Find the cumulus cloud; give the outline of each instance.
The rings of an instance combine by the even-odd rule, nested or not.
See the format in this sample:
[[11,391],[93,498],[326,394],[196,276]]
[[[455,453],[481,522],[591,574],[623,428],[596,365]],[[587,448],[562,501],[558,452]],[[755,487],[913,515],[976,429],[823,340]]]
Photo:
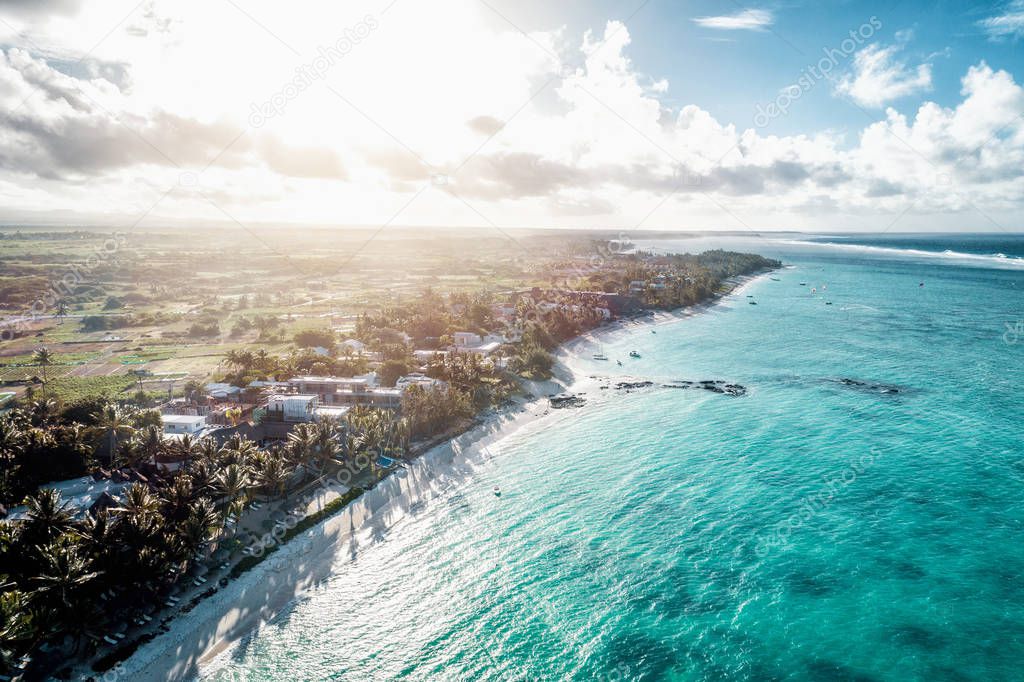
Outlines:
[[859,51],[855,56],[852,72],[839,80],[836,86],[837,92],[846,95],[859,104],[868,107],[880,107],[889,102],[906,96],[930,90],[932,86],[932,66],[926,63],[913,68],[897,57],[903,45],[894,45],[886,47],[876,44],[872,44]]
[[702,27],[721,30],[764,30],[774,24],[774,18],[771,11],[760,9],[752,9],[743,11],[730,15],[710,16],[694,18],[693,22]]
[[1024,0],[1013,0],[1004,7],[1003,13],[979,21],[978,24],[992,40],[1000,40],[1008,38],[1018,38],[1024,35]]
[[101,69],[90,78],[76,78],[25,51],[13,47],[0,53],[0,168],[51,179],[97,175],[140,165],[176,166],[205,165],[212,162],[227,168],[239,168],[250,163],[261,163],[279,174],[294,177],[342,179],[347,176],[336,153],[331,149],[289,147],[269,135],[263,135],[258,146],[247,140],[231,144],[239,134],[237,126],[223,121],[205,122],[161,110],[138,113],[127,109],[121,86]]
[[[257,49],[227,50],[204,13],[219,11],[239,23],[231,4],[183,0],[172,7],[157,1],[151,16],[141,9],[127,23],[157,33],[169,8],[174,10],[171,40],[154,42],[116,31],[117,46],[77,65],[67,56],[84,52],[53,38],[45,44],[66,47],[59,57],[16,48],[0,50],[0,197],[10,212],[56,207],[102,212],[144,210],[154,201],[139,190],[161,195],[185,170],[202,171],[200,196],[176,190],[159,208],[189,218],[208,195],[240,218],[369,224],[398,217],[409,224],[480,224],[482,216],[504,225],[636,225],[656,206],[665,226],[737,226],[731,214],[743,215],[759,226],[802,227],[826,214],[900,213],[910,201],[916,211],[962,210],[963,195],[994,209],[1024,210],[1024,93],[1011,74],[978,62],[963,75],[959,102],[947,108],[927,101],[914,109],[889,107],[864,129],[843,135],[828,130],[780,136],[717,119],[702,102],[678,105],[678,86],[659,74],[642,73],[630,58],[630,31],[614,20],[601,30],[570,38],[561,32],[523,34],[479,21],[478,0],[443,0],[451,19],[429,36],[418,29],[437,10],[418,3],[398,3],[376,30],[262,127],[245,129],[250,102],[281,90],[307,58],[285,59],[258,26],[236,23]],[[872,45],[861,51],[841,85],[843,95],[879,108],[931,86],[930,66],[909,64],[899,51],[911,35],[904,33],[895,47]],[[334,44],[334,28],[360,19],[310,23],[277,3],[266,2],[257,15],[286,39],[322,28],[307,45]],[[707,27],[754,30],[756,23],[742,15],[703,18]],[[422,56],[410,63],[393,59],[397,49]],[[329,11],[348,11],[338,2]]]
[[36,16],[43,17],[55,14],[75,14],[82,4],[82,0],[1,0],[0,9],[24,16]]
[[[637,72],[625,53],[630,34],[612,21],[606,28],[603,41],[589,34],[583,40],[584,66],[567,75],[557,91],[565,110],[559,116],[533,117],[529,122],[508,126],[499,139],[499,148],[483,150],[461,169],[454,159],[439,166],[459,196],[491,202],[517,202],[541,198],[556,215],[593,215],[606,208],[608,214],[620,213],[621,205],[609,197],[674,196],[681,201],[707,195],[731,203],[767,200],[798,210],[819,212],[829,206],[847,210],[910,197],[938,208],[947,200],[937,186],[945,175],[965,185],[983,181],[986,194],[1006,201],[1020,189],[1013,184],[1023,177],[1024,132],[1018,113],[1024,109],[1024,94],[1009,74],[980,63],[968,71],[962,82],[963,101],[951,110],[926,101],[912,118],[888,108],[884,119],[868,126],[852,148],[833,134],[768,136],[720,122],[698,105],[686,105],[673,114],[656,97],[670,85],[652,90],[649,77]],[[881,75],[882,67],[894,64],[889,49],[873,47],[861,58],[860,85],[850,85],[851,96],[872,79],[881,102],[909,89],[907,78]],[[427,178],[429,172],[405,153],[384,158],[378,153],[370,160],[389,174],[394,185]]]

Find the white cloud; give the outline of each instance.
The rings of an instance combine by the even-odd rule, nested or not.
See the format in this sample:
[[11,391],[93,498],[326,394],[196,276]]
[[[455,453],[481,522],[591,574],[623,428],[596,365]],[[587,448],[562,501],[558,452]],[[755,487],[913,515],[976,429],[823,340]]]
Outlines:
[[987,18],[977,23],[986,32],[991,39],[996,40],[1008,38],[1018,38],[1024,35],[1024,0],[1013,0],[1006,5],[1002,14]]
[[731,15],[711,16],[694,18],[693,21],[701,27],[722,30],[764,30],[775,22],[771,11],[759,9],[752,10],[745,10]]
[[897,57],[902,48],[902,44],[883,47],[877,44],[872,44],[859,51],[855,56],[852,73],[846,75],[836,83],[836,91],[848,96],[858,104],[868,107],[880,107],[891,101],[910,95],[930,90],[932,86],[932,66],[926,62],[913,68]]
[[[641,73],[630,59],[630,33],[622,23],[609,21],[601,34],[569,37],[556,30],[524,36],[483,16],[478,0],[442,0],[447,21],[424,33],[438,8],[419,3],[396,3],[371,33],[261,128],[246,128],[251,105],[280,92],[301,67],[363,17],[331,3],[323,12],[342,12],[329,21],[311,21],[270,0],[245,7],[301,54],[296,55],[226,3],[156,0],[128,20],[94,56],[98,64],[124,68],[66,68],[91,46],[59,17],[44,36],[62,58],[7,48],[0,61],[0,218],[56,207],[83,216],[128,215],[146,210],[186,169],[200,176],[197,190],[177,189],[160,203],[153,219],[225,220],[202,196],[209,196],[238,220],[380,225],[408,204],[396,221],[401,224],[481,225],[486,219],[502,226],[633,227],[646,218],[645,227],[743,229],[735,215],[760,228],[820,228],[822,217],[898,214],[912,201],[914,212],[963,210],[964,195],[994,211],[1024,212],[1024,92],[1009,73],[978,63],[963,76],[960,104],[948,109],[926,101],[914,113],[888,109],[851,144],[830,131],[776,137],[718,120],[699,103],[670,108],[673,84],[659,74]],[[872,46],[859,54],[845,93],[875,106],[930,85],[930,73],[901,64],[892,48]],[[149,28],[156,45],[127,31],[149,17],[173,17]],[[216,26],[221,22],[235,22],[229,50]],[[130,10],[120,7],[107,16],[113,25]],[[431,182],[434,175],[449,176],[443,189]],[[952,185],[938,186],[937,177],[950,177]],[[94,21],[89,5],[79,19]]]

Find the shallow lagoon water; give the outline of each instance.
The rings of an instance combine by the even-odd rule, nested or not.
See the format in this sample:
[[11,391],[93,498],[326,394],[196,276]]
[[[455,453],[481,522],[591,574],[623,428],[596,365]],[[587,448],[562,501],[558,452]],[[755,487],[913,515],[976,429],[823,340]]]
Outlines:
[[[719,240],[722,246],[780,256],[790,267],[758,281],[705,314],[652,327],[637,325],[578,351],[583,373],[651,379],[656,387],[628,392],[587,383],[588,403],[578,410],[562,410],[498,442],[476,477],[417,509],[386,532],[336,554],[331,578],[203,670],[203,680],[723,680],[900,680],[1019,679],[1024,649],[1024,455],[1020,425],[1024,338],[1011,333],[1024,314],[1024,271],[1015,264],[951,256],[942,252],[1013,255],[1024,240],[973,241],[960,251],[945,242],[901,237],[901,241],[861,240],[866,249],[766,240]],[[668,381],[709,379],[740,383],[749,391],[742,397],[660,386]],[[700,251],[718,243],[660,244]],[[589,359],[599,348],[612,362]]]

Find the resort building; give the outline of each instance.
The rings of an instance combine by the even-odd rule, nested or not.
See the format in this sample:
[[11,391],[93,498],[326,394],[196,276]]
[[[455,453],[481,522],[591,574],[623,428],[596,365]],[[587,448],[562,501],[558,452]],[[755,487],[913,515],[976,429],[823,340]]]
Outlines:
[[366,375],[355,377],[332,377],[308,376],[291,378],[287,383],[296,393],[317,396],[322,406],[329,407],[364,405],[396,409],[400,406],[401,391],[397,389],[381,388],[377,386],[377,378],[375,372]]
[[312,421],[315,417],[315,411],[319,404],[319,397],[315,395],[303,394],[296,394],[292,395],[274,395],[269,398],[264,415],[267,420],[279,422],[305,422]]
[[426,364],[436,358],[442,358],[447,355],[447,351],[439,350],[429,350],[424,349],[420,350],[414,350],[412,354],[415,359],[422,364]]
[[455,347],[460,349],[476,347],[482,344],[483,340],[478,334],[470,332],[454,332],[453,337]]
[[235,397],[242,391],[239,387],[224,383],[207,383],[204,388],[209,397],[215,400],[227,400]]
[[[68,508],[76,518],[82,518],[93,509],[115,501],[130,481],[124,480],[117,482],[108,478],[100,479],[90,476],[43,484],[40,488],[51,488],[60,493],[63,502],[67,504]],[[5,519],[11,521],[25,518],[27,513],[27,507],[23,505],[9,509]]]
[[472,353],[483,357],[487,357],[496,351],[505,341],[505,337],[493,334],[489,334],[483,337],[477,334],[470,332],[454,332],[453,337],[454,345],[448,349],[454,352]]
[[183,434],[195,435],[201,432],[207,426],[207,418],[204,416],[173,414],[162,414],[163,432],[167,435],[185,435]]
[[422,373],[417,372],[399,378],[396,382],[396,388],[403,392],[413,385],[429,390],[436,388],[447,388],[447,383],[441,380],[429,377]]
[[363,354],[366,350],[366,345],[363,343],[355,339],[347,339],[339,344],[339,346],[343,351],[346,349],[350,350],[354,354]]

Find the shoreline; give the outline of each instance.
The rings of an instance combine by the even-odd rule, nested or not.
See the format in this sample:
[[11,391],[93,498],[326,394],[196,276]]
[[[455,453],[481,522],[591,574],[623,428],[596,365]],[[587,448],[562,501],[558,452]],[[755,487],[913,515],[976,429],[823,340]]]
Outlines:
[[623,333],[684,320],[712,309],[772,272],[766,271],[725,281],[729,289],[705,302],[672,311],[657,311],[603,325],[565,342],[557,349],[552,378],[546,381],[524,381],[524,387],[531,395],[485,416],[466,431],[410,460],[404,468],[390,474],[340,511],[282,545],[269,557],[197,604],[190,612],[176,615],[163,632],[141,646],[124,661],[105,673],[93,672],[86,663],[78,665],[76,679],[101,678],[113,672],[141,682],[190,679],[238,641],[250,635],[287,608],[289,604],[330,575],[337,556],[347,551],[354,560],[363,539],[369,534],[368,544],[404,518],[414,506],[419,506],[472,478],[479,467],[497,455],[487,449],[493,444],[558,412],[549,408],[548,396],[586,384],[587,374],[573,359],[592,344]]
[[[149,681],[192,679],[198,672],[198,667],[209,663],[228,648],[270,620],[310,588],[328,577],[338,555],[348,551],[353,559],[368,534],[367,545],[405,517],[408,512],[471,478],[479,467],[494,456],[487,447],[550,414],[546,396],[520,401],[488,416],[467,431],[431,449],[407,463],[402,476],[392,473],[336,514],[280,546],[271,556],[199,603],[188,613],[177,616],[169,625],[170,629],[144,644],[113,670],[134,680]],[[536,386],[553,391],[564,386],[554,379]],[[84,677],[104,675],[83,670]]]

